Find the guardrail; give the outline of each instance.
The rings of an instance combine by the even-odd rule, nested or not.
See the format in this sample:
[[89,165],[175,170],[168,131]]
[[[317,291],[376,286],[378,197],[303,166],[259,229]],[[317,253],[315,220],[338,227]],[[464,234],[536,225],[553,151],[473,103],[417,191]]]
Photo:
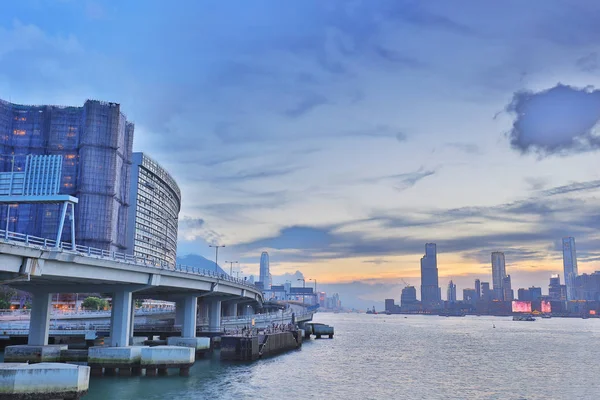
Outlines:
[[255,289],[255,285],[247,283],[244,279],[235,278],[227,274],[221,274],[205,269],[178,264],[172,264],[163,261],[157,262],[138,256],[117,252],[113,252],[85,246],[77,245],[73,247],[71,243],[65,242],[58,242],[53,240],[0,229],[0,236],[5,243],[16,244],[47,251],[54,251],[74,254],[101,259],[107,259],[118,262],[140,266],[180,272],[214,278],[225,281],[234,283]]

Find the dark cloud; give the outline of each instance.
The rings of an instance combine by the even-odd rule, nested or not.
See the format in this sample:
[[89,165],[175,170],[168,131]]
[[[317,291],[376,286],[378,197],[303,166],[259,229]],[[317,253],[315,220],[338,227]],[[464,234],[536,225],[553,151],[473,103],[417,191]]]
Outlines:
[[511,103],[506,107],[507,111],[515,115],[513,127],[509,134],[512,147],[522,153],[535,152],[542,156],[554,154],[564,154],[584,152],[594,150],[600,147],[600,137],[594,131],[600,119],[600,91],[589,87],[581,89],[559,84],[554,87],[537,93],[525,91],[515,93]]
[[552,196],[565,194],[575,192],[595,191],[600,188],[600,180],[593,180],[595,181],[582,182],[578,182],[567,185],[552,188],[541,192],[541,195],[546,196]]

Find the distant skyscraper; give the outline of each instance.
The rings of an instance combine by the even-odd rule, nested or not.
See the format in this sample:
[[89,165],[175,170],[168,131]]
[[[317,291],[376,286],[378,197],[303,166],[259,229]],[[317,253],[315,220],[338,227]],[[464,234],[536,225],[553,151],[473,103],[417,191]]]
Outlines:
[[476,298],[475,289],[463,289],[463,302],[466,303],[474,305],[475,304],[477,299]]
[[492,268],[492,276],[493,290],[495,299],[500,300],[504,300],[503,285],[503,280],[506,276],[505,259],[504,253],[500,252],[493,252],[491,256]]
[[406,287],[402,289],[401,296],[401,306],[405,306],[413,304],[417,302],[416,294],[416,290],[414,286],[406,286]]
[[562,239],[563,247],[563,258],[564,276],[567,293],[567,300],[576,300],[575,291],[575,279],[578,274],[575,241],[574,237],[566,237]]
[[475,292],[476,300],[479,300],[481,297],[481,283],[479,279],[476,279],[475,282]]
[[436,248],[436,244],[432,243],[427,243],[425,247],[425,254],[421,260],[421,299],[424,308],[432,308],[438,306],[441,299],[440,297],[441,292],[438,281],[437,255]]
[[553,275],[551,275],[549,285],[549,296],[552,301],[562,301],[566,300],[566,286],[560,284],[560,277],[557,273]]
[[492,294],[490,290],[490,287],[489,282],[481,282],[481,297],[484,301],[489,302],[492,298]]
[[271,286],[270,282],[271,278],[270,277],[270,273],[269,256],[267,252],[262,252],[260,260],[260,275],[259,280],[263,285],[264,290],[269,290]]
[[454,284],[452,280],[450,280],[447,290],[447,301],[452,303],[456,302],[456,284]]
[[510,301],[514,300],[514,293],[511,286],[511,279],[510,275],[508,275],[502,279],[502,300],[506,301]]

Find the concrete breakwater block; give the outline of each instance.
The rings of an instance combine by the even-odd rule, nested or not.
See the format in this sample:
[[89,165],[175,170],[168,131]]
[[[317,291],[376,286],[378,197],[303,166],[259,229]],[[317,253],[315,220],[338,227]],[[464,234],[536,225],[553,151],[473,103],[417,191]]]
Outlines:
[[135,346],[137,347],[91,347],[88,351],[88,365],[95,367],[95,366],[100,367],[117,368],[121,367],[125,368],[139,365],[141,358],[141,351],[148,347]]
[[141,348],[141,361],[140,363],[142,368],[152,367],[157,368],[171,368],[190,367],[195,361],[195,351],[192,347],[166,346],[145,347]]
[[61,351],[69,349],[67,345],[47,345],[43,346],[27,345],[15,345],[13,346],[6,346],[5,351],[4,362],[25,363],[60,362],[61,360]]
[[196,352],[202,352],[210,350],[210,344],[211,340],[207,337],[196,337],[192,338],[178,337],[169,337],[167,340],[167,345],[172,346],[187,347],[195,349]]
[[35,364],[13,363],[1,363],[0,368],[0,400],[13,399],[28,399],[26,400],[59,398],[66,399],[78,399],[87,393],[89,386],[90,367],[56,363],[41,363]]

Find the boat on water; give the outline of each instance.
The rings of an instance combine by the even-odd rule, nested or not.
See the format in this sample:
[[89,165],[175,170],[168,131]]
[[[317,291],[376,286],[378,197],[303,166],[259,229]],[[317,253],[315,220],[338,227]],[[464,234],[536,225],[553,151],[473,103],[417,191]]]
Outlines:
[[534,321],[536,320],[533,316],[529,315],[516,315],[514,316],[513,317],[513,321]]
[[553,317],[549,314],[543,314],[542,313],[541,318],[545,319],[549,319]]
[[445,311],[440,313],[439,316],[452,317],[463,317],[467,314],[459,310],[457,311]]
[[366,314],[376,314],[374,315],[378,314],[377,311],[376,312],[374,305],[372,309],[368,309],[366,312]]

